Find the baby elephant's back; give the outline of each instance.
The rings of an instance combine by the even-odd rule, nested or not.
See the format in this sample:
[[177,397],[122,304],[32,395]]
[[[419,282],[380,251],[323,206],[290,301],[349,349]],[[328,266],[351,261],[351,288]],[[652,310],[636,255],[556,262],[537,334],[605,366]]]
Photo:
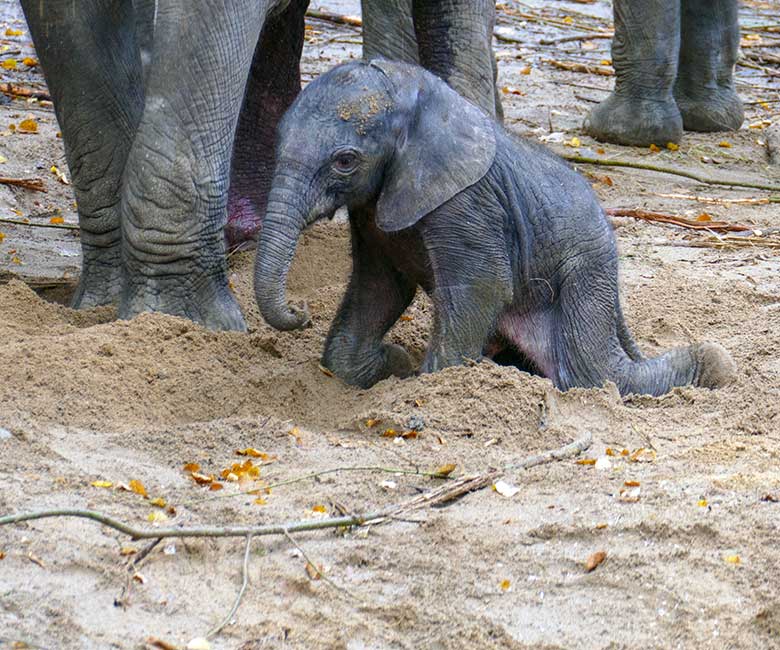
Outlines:
[[574,265],[613,265],[616,261],[615,245],[611,229],[595,194],[587,181],[562,160],[543,147],[529,142],[519,141],[504,133],[497,162],[504,168],[503,183],[509,186],[506,207],[515,223],[521,255],[527,272],[549,278],[558,273],[564,273]]

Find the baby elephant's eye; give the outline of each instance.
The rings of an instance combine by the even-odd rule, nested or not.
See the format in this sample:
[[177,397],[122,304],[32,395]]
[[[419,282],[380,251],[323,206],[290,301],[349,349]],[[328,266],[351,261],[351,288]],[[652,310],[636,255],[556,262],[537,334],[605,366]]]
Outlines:
[[356,167],[358,162],[358,158],[356,154],[352,152],[341,152],[334,157],[333,162],[333,167],[337,172],[346,173],[353,171]]

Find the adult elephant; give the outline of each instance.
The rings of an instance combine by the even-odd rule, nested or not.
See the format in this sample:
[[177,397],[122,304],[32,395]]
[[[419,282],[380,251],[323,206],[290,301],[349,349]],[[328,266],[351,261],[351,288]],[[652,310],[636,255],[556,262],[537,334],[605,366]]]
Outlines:
[[[223,228],[226,222],[229,180],[232,176],[231,205],[262,215],[271,175],[276,123],[300,90],[299,65],[308,0],[47,0],[20,0],[53,98],[77,199],[83,251],[82,274],[72,303],[77,308],[117,302],[122,319],[144,311],[159,311],[187,317],[214,329],[245,329],[244,319],[228,285]],[[475,0],[413,0],[412,12],[415,30],[421,43],[431,43],[429,57],[451,76],[466,64],[459,54],[470,45],[453,39],[475,32],[458,28]]]
[[743,107],[734,87],[733,72],[739,47],[738,0],[613,0],[615,34],[612,46],[612,58],[616,76],[615,90],[608,98],[594,108],[584,123],[586,132],[600,140],[621,144],[642,146],[680,141],[684,129],[703,132],[737,130],[743,122]]

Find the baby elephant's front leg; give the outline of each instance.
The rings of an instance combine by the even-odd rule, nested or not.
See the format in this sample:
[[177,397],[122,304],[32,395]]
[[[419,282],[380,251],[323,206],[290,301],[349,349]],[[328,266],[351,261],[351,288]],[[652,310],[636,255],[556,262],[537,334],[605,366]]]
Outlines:
[[366,388],[389,376],[407,377],[413,373],[414,367],[406,351],[400,346],[383,343],[383,337],[396,321],[413,299],[416,287],[385,262],[377,260],[361,260],[356,258],[353,273],[347,291],[328,335],[321,363],[346,383]]

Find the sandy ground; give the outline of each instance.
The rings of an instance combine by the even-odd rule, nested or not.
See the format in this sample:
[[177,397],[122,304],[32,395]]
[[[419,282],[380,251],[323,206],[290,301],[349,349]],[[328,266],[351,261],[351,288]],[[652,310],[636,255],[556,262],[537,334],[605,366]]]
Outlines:
[[[319,225],[304,235],[289,283],[293,297],[309,300],[314,327],[298,333],[279,333],[265,326],[252,302],[252,252],[231,257],[232,281],[251,328],[248,334],[214,333],[177,318],[154,314],[117,322],[111,308],[77,313],[50,299],[66,299],[79,268],[78,231],[0,223],[0,309],[0,514],[60,507],[96,509],[138,526],[258,525],[370,511],[426,493],[446,482],[420,474],[455,463],[454,477],[500,467],[591,433],[594,445],[579,459],[602,459],[597,467],[570,459],[505,476],[519,491],[511,498],[487,488],[439,508],[418,510],[366,529],[296,533],[297,548],[285,537],[255,538],[248,558],[249,585],[233,621],[210,642],[215,649],[316,648],[369,649],[780,648],[780,470],[780,255],[769,247],[704,248],[711,234],[617,218],[624,306],[629,324],[647,354],[705,338],[722,343],[739,363],[739,381],[720,391],[684,388],[660,398],[618,397],[613,387],[557,393],[546,380],[488,362],[403,381],[390,379],[366,391],[346,387],[317,368],[320,348],[350,271],[348,236],[344,224]],[[83,519],[50,519],[0,528],[0,648],[151,649],[154,638],[180,648],[218,624],[228,613],[242,583],[243,539],[165,540],[134,567],[131,552],[147,545]],[[527,44],[498,44],[508,128],[568,152],[600,148],[578,130],[592,100],[602,98],[612,79],[555,70],[543,59],[598,62],[609,56],[608,41],[544,48],[538,38],[576,33],[583,25],[602,30],[610,6],[600,1],[593,5],[558,2],[544,16],[575,21],[557,28],[501,11],[500,26]],[[67,173],[51,107],[17,100],[0,107],[0,176],[43,177],[47,194],[0,185],[2,216],[47,225],[54,213],[75,226],[71,191],[49,171],[54,164]],[[606,146],[602,156],[676,166],[712,175],[780,184],[780,174],[766,166],[760,130],[748,128],[780,111],[780,83],[760,69],[738,68],[739,90],[748,104],[746,127],[731,135],[688,135],[675,153]],[[768,203],[728,203],[771,196],[768,192],[713,187],[655,172],[587,167],[605,206],[651,209],[695,218],[703,212],[765,231],[778,226],[778,208]],[[312,20],[304,61],[305,78],[359,52],[359,31]],[[389,337],[421,357],[430,324],[430,307],[421,295]],[[207,476],[246,461],[235,453],[248,447],[268,455],[251,459],[260,474],[222,483],[219,492],[197,483],[183,465],[196,462]],[[750,3],[742,9],[743,25],[770,24],[771,3]],[[40,74],[21,65],[3,79],[43,88]],[[19,56],[31,54],[27,34],[0,40]],[[8,130],[30,114],[39,122],[37,135]],[[587,558],[602,550],[607,559],[591,573],[584,568]],[[7,1],[0,4],[12,28],[20,13]],[[421,428],[416,438],[384,437],[386,429],[404,432]],[[339,471],[305,479],[311,473],[358,466],[384,469]],[[326,7],[354,14],[354,2],[347,0]],[[120,488],[141,481],[149,498]],[[328,579],[312,579],[307,556]]]

